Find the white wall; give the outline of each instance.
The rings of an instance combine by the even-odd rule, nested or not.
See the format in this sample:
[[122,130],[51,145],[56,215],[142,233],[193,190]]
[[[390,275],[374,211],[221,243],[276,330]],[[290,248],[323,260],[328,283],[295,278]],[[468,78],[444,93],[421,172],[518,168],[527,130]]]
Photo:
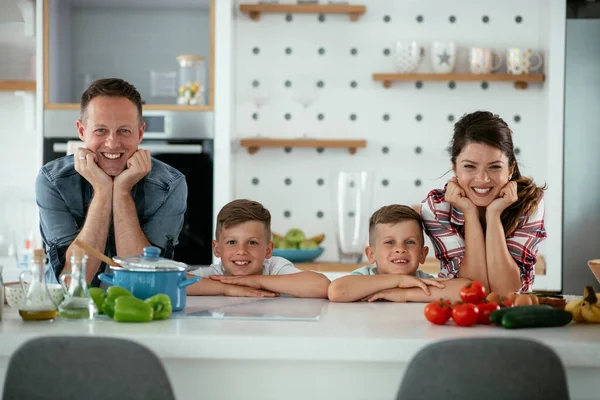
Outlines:
[[[344,150],[293,149],[289,154],[282,149],[262,149],[252,156],[238,147],[235,151],[235,197],[259,200],[273,213],[273,231],[283,233],[294,226],[310,235],[326,233],[322,261],[337,261],[332,178],[338,170],[371,170],[376,173],[371,211],[390,203],[416,204],[425,198],[429,190],[442,187],[449,178],[450,161],[445,149],[451,137],[453,123],[465,113],[485,109],[501,115],[512,127],[522,173],[550,186],[546,195],[548,239],[540,248],[540,253],[546,256],[549,276],[536,279],[535,289],[560,289],[562,185],[561,160],[555,156],[561,148],[564,67],[564,0],[545,1],[443,0],[375,0],[366,2],[367,12],[354,24],[346,15],[326,15],[323,22],[315,15],[294,14],[289,22],[284,14],[264,14],[258,23],[238,11],[235,22],[235,108],[233,138],[256,137],[298,138],[308,131],[311,138],[366,138],[368,147],[351,156]],[[374,72],[394,72],[392,55],[386,56],[383,49],[392,50],[396,40],[415,40],[425,48],[425,57],[418,72],[431,72],[430,46],[434,40],[454,40],[460,48],[457,72],[467,72],[466,51],[469,47],[490,47],[505,52],[508,47],[531,48],[542,52],[544,59],[543,72],[549,77],[544,84],[531,84],[528,90],[516,90],[510,83],[490,82],[486,90],[477,82],[457,82],[454,90],[445,82],[425,82],[420,90],[411,82],[396,83],[387,90],[371,79]],[[305,116],[295,98],[299,74],[312,74],[312,85],[321,80],[324,84]],[[251,84],[254,79],[267,86],[268,102],[258,110],[258,118],[252,118],[257,108],[252,102]],[[293,84],[288,88],[283,84],[288,80]]]
[[[16,238],[18,246],[22,246],[32,228],[37,233],[37,210],[35,206],[34,183],[39,166],[38,159],[38,135],[36,131],[35,116],[33,104],[33,95],[0,91],[0,172],[0,231],[0,235],[5,236],[9,234]],[[36,38],[25,36],[24,23],[1,23],[0,28],[0,80],[35,80],[36,69],[35,64]]]

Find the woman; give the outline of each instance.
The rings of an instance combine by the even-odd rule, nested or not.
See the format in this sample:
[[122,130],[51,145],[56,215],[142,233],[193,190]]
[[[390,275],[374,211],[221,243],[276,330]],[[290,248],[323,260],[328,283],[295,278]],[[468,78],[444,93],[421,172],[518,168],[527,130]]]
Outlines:
[[424,201],[421,210],[426,232],[433,243],[436,255],[441,265],[440,277],[460,277],[482,282],[488,290],[504,294],[520,291],[529,291],[533,283],[538,247],[545,237],[543,192],[547,187],[538,187],[531,179],[521,176],[514,152],[511,129],[500,117],[489,112],[479,111],[464,116],[455,124],[453,137],[449,148],[454,176],[442,190],[432,190]]

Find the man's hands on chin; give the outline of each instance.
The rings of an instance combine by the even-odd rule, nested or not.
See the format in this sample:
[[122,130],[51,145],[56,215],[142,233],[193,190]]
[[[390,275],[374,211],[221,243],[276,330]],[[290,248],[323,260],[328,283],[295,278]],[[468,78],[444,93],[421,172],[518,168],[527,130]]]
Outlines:
[[75,170],[91,184],[95,192],[105,192],[112,193],[112,188],[113,182],[112,178],[101,169],[97,164],[98,160],[97,155],[93,152],[84,148],[79,148],[74,156],[74,162]]
[[127,161],[127,167],[124,171],[114,178],[114,189],[117,190],[129,193],[135,184],[148,174],[151,170],[151,158],[149,150],[138,149]]

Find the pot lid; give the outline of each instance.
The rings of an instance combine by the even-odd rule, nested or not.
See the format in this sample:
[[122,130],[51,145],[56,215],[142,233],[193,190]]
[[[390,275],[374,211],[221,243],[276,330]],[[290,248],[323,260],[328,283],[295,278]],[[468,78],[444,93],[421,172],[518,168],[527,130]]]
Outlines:
[[184,263],[160,257],[160,251],[159,247],[149,246],[143,248],[143,255],[139,256],[122,257],[116,256],[112,259],[121,266],[111,266],[112,269],[120,269],[134,271],[150,272],[155,271],[185,271],[189,269],[188,265]]

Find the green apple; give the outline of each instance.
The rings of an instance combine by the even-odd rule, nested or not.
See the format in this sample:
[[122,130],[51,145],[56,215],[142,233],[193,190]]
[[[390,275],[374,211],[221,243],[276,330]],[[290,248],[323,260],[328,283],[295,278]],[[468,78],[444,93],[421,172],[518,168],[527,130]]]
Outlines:
[[290,243],[294,243],[298,245],[303,242],[306,238],[305,234],[300,229],[294,228],[288,231],[285,236],[286,241]]

